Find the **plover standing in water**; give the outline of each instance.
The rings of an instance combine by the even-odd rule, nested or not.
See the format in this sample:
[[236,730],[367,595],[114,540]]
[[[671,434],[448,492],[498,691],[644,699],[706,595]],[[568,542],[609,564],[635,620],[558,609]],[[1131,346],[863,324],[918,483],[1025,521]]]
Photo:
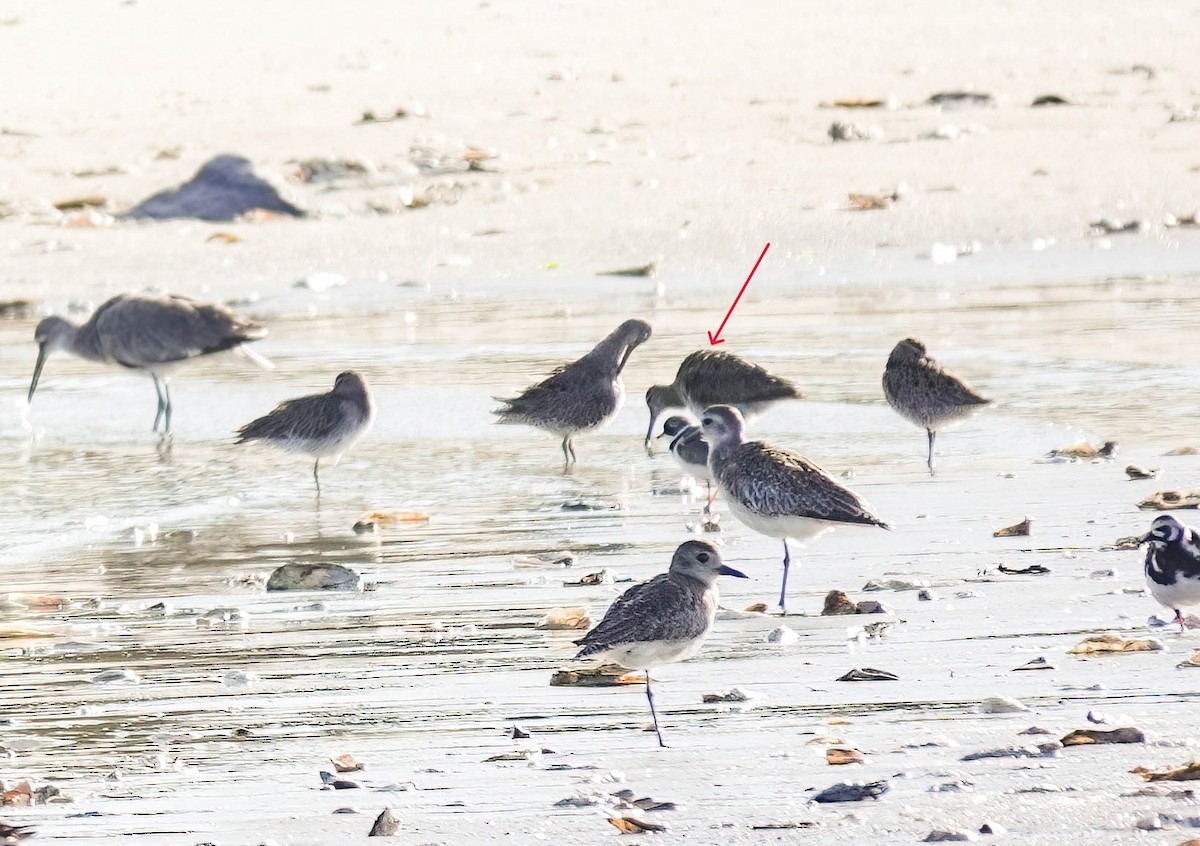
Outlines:
[[265,327],[219,304],[201,303],[182,296],[160,293],[120,294],[106,301],[81,326],[55,316],[44,318],[34,330],[39,351],[27,400],[32,401],[45,362],[50,353],[61,350],[88,360],[112,364],[148,373],[154,381],[158,402],[153,431],[158,432],[161,422],[163,435],[170,432],[172,414],[169,381],[174,370],[183,363],[199,357],[231,350],[239,353],[266,369],[274,368],[271,362],[242,345],[266,337]]
[[733,354],[717,350],[707,349],[691,353],[682,361],[672,384],[650,386],[645,397],[651,417],[646,436],[647,449],[658,417],[668,408],[687,408],[698,418],[709,405],[726,404],[739,408],[744,417],[753,417],[779,401],[804,398],[802,392],[793,382],[772,374],[762,367]]
[[666,747],[657,716],[649,669],[666,664],[686,660],[697,654],[713,625],[719,601],[716,579],[723,575],[747,579],[745,574],[724,564],[716,547],[707,541],[691,540],[680,545],[674,553],[668,572],[629,588],[610,606],[600,623],[575,643],[582,647],[574,658],[600,664],[615,664],[630,670],[645,670],[646,693],[659,745]]
[[672,456],[688,475],[697,480],[705,481],[708,495],[704,511],[709,512],[715,495],[712,483],[712,477],[708,465],[709,446],[704,442],[701,429],[681,416],[671,416],[663,423],[663,432],[659,437],[671,437],[670,450]]
[[775,447],[763,442],[745,440],[743,417],[737,409],[727,405],[716,405],[705,410],[701,423],[704,438],[710,448],[709,464],[712,475],[730,510],[741,522],[756,532],[782,540],[784,548],[783,569],[779,606],[785,615],[788,571],[790,563],[788,540],[805,541],[838,526],[851,525],[889,527],[871,513],[869,505],[855,493],[840,484],[819,467],[797,453]]
[[321,458],[332,457],[335,464],[371,426],[375,412],[372,394],[364,376],[352,370],[338,374],[332,391],[284,401],[269,413],[247,424],[237,431],[239,444],[255,440],[267,441],[287,451],[304,453],[315,458],[313,474],[317,490],[320,495],[319,465]]
[[891,407],[904,418],[926,430],[928,437],[928,466],[930,474],[934,474],[934,441],[938,430],[965,418],[991,402],[978,394],[964,381],[947,370],[927,353],[925,344],[910,338],[901,341],[894,347],[888,359],[882,379],[884,394]]
[[625,389],[620,375],[632,351],[651,337],[651,327],[646,321],[632,319],[624,322],[586,355],[574,362],[561,367],[546,379],[530,387],[512,399],[498,399],[505,405],[495,411],[501,423],[525,424],[546,430],[561,438],[565,462],[564,472],[569,471],[576,462],[572,439],[579,433],[594,430],[609,424],[619,413],[625,402]]
[[1200,533],[1169,515],[1163,515],[1154,519],[1148,534],[1141,541],[1149,545],[1144,564],[1146,582],[1151,594],[1159,603],[1175,612],[1175,620],[1184,632],[1187,628],[1181,608],[1200,603]]

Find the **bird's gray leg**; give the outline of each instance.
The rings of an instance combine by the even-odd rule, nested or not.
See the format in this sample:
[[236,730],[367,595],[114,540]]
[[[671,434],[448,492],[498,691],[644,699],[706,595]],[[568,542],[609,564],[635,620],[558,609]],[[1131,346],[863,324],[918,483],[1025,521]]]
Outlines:
[[1175,609],[1175,620],[1180,626],[1181,634],[1186,633],[1187,629],[1185,620],[1180,609]]
[[711,480],[706,480],[707,494],[707,501],[703,511],[706,514],[711,514],[712,506],[714,500],[717,494],[714,488]]
[[562,447],[565,461],[564,468],[564,473],[569,472],[574,465],[576,461],[571,435],[568,435],[563,438]]
[[655,731],[660,747],[667,748],[661,732],[657,716],[655,701],[651,685],[651,679],[649,670],[645,670],[646,688],[646,693],[654,725]]
[[164,425],[163,434],[169,434],[171,426],[172,410],[172,404],[169,389],[169,382],[164,379],[162,383],[164,400]]
[[933,451],[934,451],[934,444],[936,433],[934,429],[927,429],[928,439],[928,457],[927,462],[930,475],[935,475]]
[[788,574],[790,562],[789,548],[786,539],[783,540],[784,549],[783,568],[780,599],[779,604],[782,612],[782,616],[786,616],[787,612],[786,605],[786,594]]
[[161,383],[157,375],[152,373],[152,379],[156,390],[157,402],[156,416],[152,430],[155,434],[159,431],[159,427],[165,408],[165,402],[163,398]]
[[317,492],[318,498],[321,491],[319,477],[319,458],[315,460],[313,474]]

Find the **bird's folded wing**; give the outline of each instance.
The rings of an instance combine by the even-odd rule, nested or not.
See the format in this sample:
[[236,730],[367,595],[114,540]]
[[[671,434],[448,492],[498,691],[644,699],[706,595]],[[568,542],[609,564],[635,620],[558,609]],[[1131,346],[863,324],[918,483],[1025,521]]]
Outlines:
[[683,588],[664,574],[628,590],[610,606],[601,622],[577,642],[582,648],[577,657],[584,657],[620,644],[661,640],[688,640],[702,635],[709,625],[706,611],[697,600],[698,594]]

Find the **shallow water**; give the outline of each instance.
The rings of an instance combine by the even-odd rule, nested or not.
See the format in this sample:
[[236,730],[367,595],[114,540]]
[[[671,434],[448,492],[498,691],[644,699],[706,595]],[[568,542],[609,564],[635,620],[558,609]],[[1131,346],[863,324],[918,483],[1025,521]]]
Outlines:
[[[63,610],[3,609],[3,628],[36,629],[47,637],[0,640],[2,777],[53,781],[74,802],[19,810],[46,843],[103,843],[133,834],[143,844],[358,843],[382,806],[396,808],[409,843],[594,842],[615,832],[599,809],[561,810],[552,803],[581,791],[631,790],[681,804],[679,811],[637,815],[672,825],[662,842],[916,842],[932,829],[1000,821],[1021,844],[1127,843],[1136,817],[1158,811],[1195,815],[1189,802],[1123,795],[1139,788],[1131,766],[1179,764],[1193,756],[1197,680],[1175,666],[1200,640],[1165,633],[1172,651],[1083,661],[1063,654],[1086,633],[1143,627],[1154,601],[1122,591],[1142,585],[1138,553],[1105,550],[1117,537],[1144,532],[1150,516],[1133,504],[1160,487],[1189,488],[1200,457],[1161,458],[1164,450],[1194,441],[1199,368],[1189,350],[1200,276],[1168,272],[1155,278],[972,279],[957,275],[901,285],[885,280],[767,284],[748,295],[726,331],[727,346],[799,381],[811,399],[769,412],[754,434],[798,449],[851,482],[895,528],[892,532],[838,530],[799,552],[791,606],[814,616],[832,587],[894,606],[897,628],[880,642],[853,637],[867,618],[790,617],[798,644],[765,643],[777,619],[722,620],[697,660],[656,672],[669,750],[654,747],[641,690],[549,688],[548,675],[571,655],[570,635],[533,628],[549,607],[582,604],[597,617],[624,586],[564,587],[563,582],[604,567],[635,581],[662,571],[700,507],[680,495],[674,462],[642,452],[645,387],[670,378],[676,364],[718,321],[736,284],[723,280],[564,280],[551,299],[527,284],[515,293],[399,289],[365,281],[326,295],[267,289],[246,311],[270,321],[271,337],[257,347],[279,366],[265,374],[234,358],[202,363],[175,380],[175,439],[166,447],[149,433],[154,401],[148,381],[65,358],[51,359],[31,410],[22,402],[33,360],[32,321],[1,323],[0,485],[6,592],[68,599]],[[633,354],[626,378],[630,402],[610,430],[580,440],[578,472],[563,477],[556,440],[534,430],[491,423],[493,401],[575,356],[632,313],[652,320],[656,337]],[[340,466],[326,469],[318,503],[306,459],[232,444],[231,431],[285,397],[325,388],[348,366],[365,372],[377,392],[378,424]],[[877,381],[890,345],[911,333],[997,404],[939,439],[940,476],[923,473],[924,436],[884,406]],[[1016,732],[1039,723],[1059,736],[1084,725],[1089,708],[1134,719],[1154,745],[1067,749],[1060,758],[959,761],[969,751],[1030,741]],[[781,548],[723,515],[726,558],[756,578],[722,586],[729,609],[776,598]],[[366,574],[372,589],[360,594],[263,593],[260,578],[285,561],[338,561]],[[884,802],[811,806],[808,792],[844,779],[892,779]],[[1121,441],[1118,461],[1094,465],[1037,463],[1045,451],[1084,439]],[[344,751],[369,764],[361,790],[323,791],[317,773]],[[432,521],[359,537],[350,528],[365,510],[424,510]],[[938,603],[917,602],[915,592],[859,593],[868,578],[947,580]],[[869,752],[864,767],[829,767],[813,735],[835,735]],[[516,722],[535,733],[517,746],[554,750],[522,763],[484,763],[515,745],[505,733]],[[1001,693],[1021,698],[1035,713],[993,717],[974,713],[980,698]],[[738,686],[766,697],[751,708],[699,705],[702,694]],[[573,568],[517,566],[517,556],[566,548],[578,556]],[[848,684],[832,680],[864,664],[899,673],[899,682]],[[1121,468],[1128,462],[1165,468],[1160,481],[1127,482]],[[1031,515],[1033,536],[996,540],[991,531]],[[96,684],[88,680],[104,669],[131,669],[141,683]],[[998,564],[1049,566],[1048,576],[997,576]],[[813,832],[753,830],[754,824],[816,820]],[[1058,670],[1015,674],[1012,668],[1044,653]],[[614,506],[586,513],[561,508],[579,497]],[[929,790],[958,778],[974,784],[955,793]],[[1112,566],[1117,579],[1088,578]]]

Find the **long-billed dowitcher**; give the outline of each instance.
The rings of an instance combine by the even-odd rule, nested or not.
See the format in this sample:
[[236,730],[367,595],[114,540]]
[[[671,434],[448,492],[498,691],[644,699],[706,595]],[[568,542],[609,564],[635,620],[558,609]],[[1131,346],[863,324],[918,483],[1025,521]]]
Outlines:
[[620,374],[633,350],[651,337],[651,326],[643,320],[632,319],[624,322],[583,357],[554,371],[552,375],[511,399],[497,399],[505,405],[494,412],[502,423],[526,424],[546,430],[561,437],[565,463],[564,471],[569,471],[576,461],[573,445],[574,435],[606,426],[616,417],[625,402],[625,390]]
[[782,540],[784,546],[783,571],[779,604],[785,615],[787,581],[790,562],[788,540],[805,541],[843,524],[890,528],[871,513],[869,505],[856,494],[840,484],[819,467],[797,453],[775,447],[763,442],[745,440],[743,417],[737,409],[728,405],[716,405],[704,411],[701,426],[710,451],[709,465],[720,492],[724,494],[730,510],[742,523],[759,533]]
[[315,458],[313,476],[320,494],[319,463],[323,457],[333,457],[335,464],[371,426],[375,413],[373,397],[365,378],[357,372],[347,371],[338,375],[331,391],[285,401],[268,414],[255,420],[238,430],[238,444],[256,440],[267,441],[287,451],[304,453]]
[[928,438],[928,454],[927,463],[930,474],[934,474],[934,440],[939,429],[960,421],[991,401],[978,394],[964,381],[949,371],[927,354],[925,344],[909,337],[897,343],[889,356],[882,379],[884,394],[891,407],[904,418],[926,430]]
[[1142,542],[1149,544],[1144,564],[1146,582],[1151,594],[1159,603],[1175,612],[1175,619],[1183,631],[1187,630],[1181,608],[1200,603],[1200,532],[1182,524],[1174,516],[1165,515],[1155,518],[1148,534],[1143,537]]
[[691,353],[682,361],[672,384],[651,386],[647,391],[646,398],[650,419],[646,437],[647,449],[657,418],[668,408],[687,408],[698,417],[711,405],[726,404],[736,407],[747,418],[764,412],[772,404],[785,400],[803,398],[803,394],[792,381],[772,374],[762,367],[728,352],[708,349]]
[[676,548],[667,572],[628,589],[610,606],[601,622],[576,643],[582,647],[575,657],[599,664],[615,664],[630,670],[643,670],[646,674],[646,694],[660,747],[665,745],[657,716],[649,669],[655,667],[688,659],[697,654],[713,625],[719,601],[716,579],[723,575],[747,579],[745,574],[724,564],[716,547],[707,541],[690,540]]
[[31,402],[38,385],[43,366],[50,353],[61,350],[88,360],[113,364],[151,374],[159,401],[152,431],[169,433],[173,414],[168,382],[177,367],[192,359],[229,350],[237,352],[270,370],[272,363],[243,345],[264,338],[268,331],[264,326],[219,304],[201,303],[182,296],[160,293],[120,294],[105,302],[81,326],[55,316],[44,318],[34,330],[39,351],[27,400]]
[[670,452],[676,461],[692,479],[705,480],[708,495],[704,511],[710,511],[715,494],[712,485],[712,477],[708,465],[708,445],[704,442],[701,429],[682,416],[671,416],[664,421],[663,432],[659,437],[671,437]]

